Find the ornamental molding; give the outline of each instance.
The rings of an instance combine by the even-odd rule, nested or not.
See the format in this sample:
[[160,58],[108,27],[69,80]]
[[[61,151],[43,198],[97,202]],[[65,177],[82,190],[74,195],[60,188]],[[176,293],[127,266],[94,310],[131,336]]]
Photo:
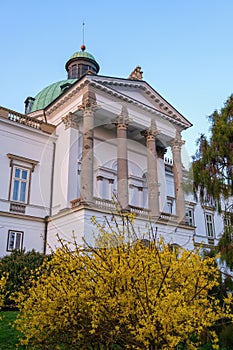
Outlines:
[[171,146],[174,151],[176,150],[180,151],[183,144],[184,146],[185,142],[181,137],[181,133],[178,131],[176,131],[176,137],[169,142],[169,146]]
[[157,128],[156,124],[154,120],[151,121],[151,126],[147,129],[141,132],[141,135],[145,136],[147,138],[151,137],[155,138],[157,135],[161,134],[161,131],[157,129]]
[[29,158],[28,158],[17,155],[16,155],[9,153],[8,152],[7,156],[10,161],[10,167],[12,167],[14,165],[25,165],[25,164],[31,168],[31,169],[33,173],[35,166],[40,162]]
[[62,118],[62,122],[63,122],[65,126],[65,130],[69,128],[79,129],[79,120],[78,116],[74,114],[71,112],[66,115],[66,116]]
[[[106,78],[102,76],[95,76],[87,75],[84,80],[76,83],[67,91],[59,97],[46,108],[45,109],[47,115],[50,115],[61,107],[84,88],[87,86],[91,86],[115,98],[119,99],[125,103],[129,103],[138,107],[143,110],[153,114],[159,116],[163,119],[168,121],[178,126],[182,129],[186,129],[193,125],[187,120],[177,111],[171,106],[170,108],[168,107],[169,103],[167,102],[154,91],[146,82],[138,80],[132,80],[116,78],[110,81]],[[135,99],[115,90],[114,91],[114,86],[119,86],[139,89],[145,92],[145,94],[157,103],[159,103],[160,109],[164,108],[164,112],[154,107],[150,107],[143,103],[138,101]]]
[[[103,84],[106,88],[107,86],[105,85],[112,86],[127,87],[131,88],[131,87],[139,89],[145,92],[145,94],[157,103],[159,104],[160,109],[158,109],[158,111],[165,114],[165,113],[181,122],[187,128],[193,125],[161,96],[146,82],[141,80],[132,80],[120,78],[108,78],[101,76],[96,76],[92,79],[97,83]],[[110,79],[115,79],[113,80],[108,80]],[[118,92],[114,90],[116,93]],[[164,112],[162,110],[163,108]]]
[[[105,93],[106,93],[115,98],[117,98],[123,101],[132,105],[134,105],[145,111],[161,117],[161,118],[170,122],[178,126],[182,129],[186,129],[192,125],[189,122],[185,123],[178,117],[174,114],[168,115],[153,107],[150,107],[145,104],[134,99],[124,94],[106,86],[96,81],[92,81],[90,85],[96,88],[97,88]],[[133,86],[135,84],[124,84],[125,87]],[[139,88],[141,87],[139,86],[135,86]]]
[[128,111],[126,105],[123,104],[122,107],[121,114],[117,117],[113,123],[114,124],[117,126],[126,126],[126,128],[131,121],[132,123],[132,119],[129,118]]

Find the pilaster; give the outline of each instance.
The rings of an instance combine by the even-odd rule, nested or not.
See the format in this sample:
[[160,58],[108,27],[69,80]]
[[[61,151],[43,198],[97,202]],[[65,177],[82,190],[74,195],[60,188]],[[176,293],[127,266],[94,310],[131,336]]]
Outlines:
[[65,117],[62,118],[62,121],[65,127],[65,131],[64,138],[63,142],[61,146],[64,156],[62,160],[62,172],[63,174],[61,180],[63,188],[62,192],[64,196],[65,202],[65,207],[70,207],[70,201],[77,198],[77,167],[78,149],[79,127],[78,116],[72,113],[68,113]]

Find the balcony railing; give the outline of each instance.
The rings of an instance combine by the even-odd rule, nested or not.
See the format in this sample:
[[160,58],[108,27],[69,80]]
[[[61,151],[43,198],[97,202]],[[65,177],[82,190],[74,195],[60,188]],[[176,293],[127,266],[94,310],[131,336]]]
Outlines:
[[14,122],[25,125],[32,128],[40,130],[46,132],[50,134],[54,132],[55,130],[55,126],[51,124],[45,123],[42,121],[32,117],[30,117],[24,114],[21,114],[12,110],[5,108],[0,106],[0,117],[2,117]]
[[[118,204],[116,201],[94,197],[93,200],[93,207],[96,208],[103,210],[109,211],[113,211],[117,212],[118,208]],[[130,212],[134,213],[135,215],[140,217],[149,218],[150,214],[150,210],[146,208],[139,207],[131,205],[129,205]],[[158,220],[162,222],[166,222],[170,221],[175,222],[177,221],[177,216],[169,213],[167,213],[161,212]],[[81,198],[76,198],[78,199],[73,200],[70,202],[72,210],[76,208],[82,204]]]
[[164,221],[177,221],[177,218],[179,218],[175,215],[170,213],[162,212],[161,211],[159,220]]

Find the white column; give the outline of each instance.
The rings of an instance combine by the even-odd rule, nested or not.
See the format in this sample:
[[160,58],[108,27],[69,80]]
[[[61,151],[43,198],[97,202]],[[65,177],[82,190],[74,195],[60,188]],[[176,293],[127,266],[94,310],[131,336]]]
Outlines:
[[83,111],[83,132],[82,155],[81,179],[81,201],[86,204],[90,205],[93,201],[93,145],[94,129],[93,131],[94,125],[94,110],[91,108],[85,108]]
[[185,220],[185,201],[183,187],[183,173],[182,169],[181,152],[182,145],[185,143],[181,138],[181,134],[177,130],[176,135],[176,137],[174,138],[170,144],[172,149],[173,161],[174,186],[174,189],[176,201],[176,213],[179,222],[184,222]]
[[81,110],[83,115],[83,129],[82,152],[81,179],[81,203],[89,205],[93,205],[93,184],[94,176],[93,172],[94,158],[94,152],[93,148],[94,144],[94,118],[95,112],[98,107],[96,103],[95,95],[93,92],[87,91],[83,97],[83,104],[77,108]]
[[151,217],[159,217],[160,213],[159,202],[159,192],[157,167],[157,163],[156,140],[156,135],[160,133],[156,127],[155,122],[152,122],[151,127],[143,132],[146,139],[147,153],[147,174],[148,196],[148,205],[150,212]]
[[117,197],[120,204],[122,210],[128,210],[129,201],[128,186],[128,166],[127,143],[127,130],[129,121],[127,109],[124,105],[120,114],[116,119],[114,123],[115,123],[117,130]]

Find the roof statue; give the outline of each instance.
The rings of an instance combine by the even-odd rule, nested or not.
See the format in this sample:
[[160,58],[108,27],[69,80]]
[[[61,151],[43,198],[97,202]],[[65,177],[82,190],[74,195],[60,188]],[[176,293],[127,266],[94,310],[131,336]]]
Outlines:
[[139,66],[137,66],[131,73],[128,79],[137,80],[142,80],[143,76],[142,77],[143,72],[141,71],[141,67]]

